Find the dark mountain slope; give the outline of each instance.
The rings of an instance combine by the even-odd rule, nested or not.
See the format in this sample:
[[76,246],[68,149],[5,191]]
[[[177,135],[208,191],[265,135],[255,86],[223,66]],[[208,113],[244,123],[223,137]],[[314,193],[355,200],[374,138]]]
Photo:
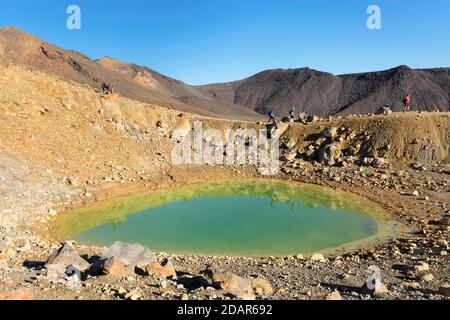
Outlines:
[[384,71],[344,75],[338,76],[305,68],[292,70],[270,70],[259,73],[242,81],[236,82],[232,85],[218,84],[203,86],[201,87],[213,94],[262,113],[274,110],[279,114],[287,114],[288,109],[292,106],[296,106],[297,110],[312,114],[327,115],[357,113],[371,113],[383,106],[388,106],[397,111],[403,110],[402,99],[408,92],[413,98],[413,107],[417,110],[426,110],[430,111],[436,108],[441,111],[449,111],[450,101],[450,69],[446,68],[436,69],[416,70],[403,66]]

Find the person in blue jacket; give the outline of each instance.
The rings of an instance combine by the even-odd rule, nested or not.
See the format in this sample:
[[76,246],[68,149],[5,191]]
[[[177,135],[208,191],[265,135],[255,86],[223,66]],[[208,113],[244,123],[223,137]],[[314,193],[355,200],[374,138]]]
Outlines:
[[269,119],[269,123],[271,123],[275,124],[276,122],[275,118],[275,114],[274,111],[270,111],[268,114]]

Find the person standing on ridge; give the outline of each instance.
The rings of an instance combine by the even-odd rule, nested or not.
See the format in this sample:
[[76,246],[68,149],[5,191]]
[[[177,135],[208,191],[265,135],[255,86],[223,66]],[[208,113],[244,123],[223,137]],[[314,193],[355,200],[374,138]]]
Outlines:
[[289,110],[289,113],[290,119],[292,122],[295,121],[295,112],[296,108],[295,107],[291,107]]
[[275,124],[276,122],[275,118],[275,114],[274,111],[271,110],[268,114],[269,119],[269,123],[271,123]]
[[407,112],[411,111],[410,110],[411,101],[411,97],[408,93],[403,100],[405,107],[404,111]]

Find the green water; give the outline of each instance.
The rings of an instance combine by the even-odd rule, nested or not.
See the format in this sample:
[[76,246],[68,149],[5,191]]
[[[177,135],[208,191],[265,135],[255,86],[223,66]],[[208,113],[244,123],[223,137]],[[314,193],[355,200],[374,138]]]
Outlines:
[[249,180],[241,182],[221,182],[202,184],[115,199],[77,210],[59,217],[53,222],[51,230],[55,236],[61,240],[74,239],[83,244],[107,246],[118,240],[131,243],[140,243],[156,251],[183,254],[191,253],[213,255],[258,256],[285,256],[300,253],[308,253],[331,250],[347,246],[350,247],[390,236],[394,227],[386,213],[374,204],[351,194],[336,191],[318,186],[261,180]]

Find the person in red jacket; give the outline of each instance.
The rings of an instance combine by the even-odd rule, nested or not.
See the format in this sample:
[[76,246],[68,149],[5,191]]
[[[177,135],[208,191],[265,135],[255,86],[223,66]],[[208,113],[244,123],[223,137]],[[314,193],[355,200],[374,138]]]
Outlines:
[[410,111],[411,97],[409,94],[407,94],[404,99],[405,108],[404,111]]

